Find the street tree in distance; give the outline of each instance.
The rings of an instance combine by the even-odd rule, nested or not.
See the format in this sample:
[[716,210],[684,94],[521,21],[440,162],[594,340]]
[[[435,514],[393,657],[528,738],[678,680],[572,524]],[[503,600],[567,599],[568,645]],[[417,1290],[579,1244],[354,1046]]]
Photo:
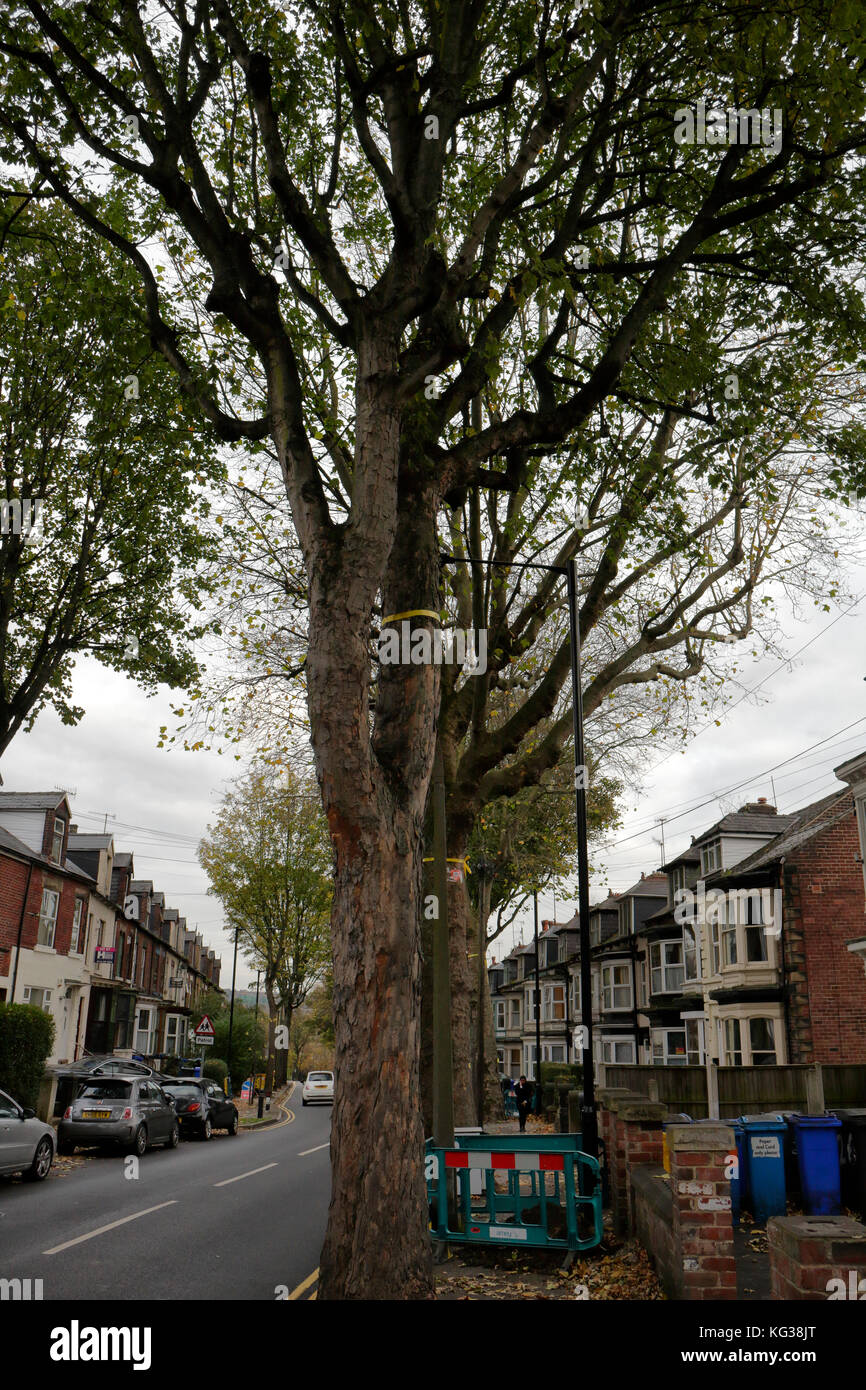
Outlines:
[[275,1078],[277,1027],[281,1024],[286,1030],[286,1059],[293,1015],[325,973],[330,956],[329,931],[332,890],[330,844],[316,787],[272,766],[259,765],[237,780],[225,795],[216,820],[199,846],[199,858],[209,877],[211,893],[222,902],[227,930],[238,933],[238,945],[253,969],[261,970],[268,1007],[267,1059],[265,1089],[270,1094]]

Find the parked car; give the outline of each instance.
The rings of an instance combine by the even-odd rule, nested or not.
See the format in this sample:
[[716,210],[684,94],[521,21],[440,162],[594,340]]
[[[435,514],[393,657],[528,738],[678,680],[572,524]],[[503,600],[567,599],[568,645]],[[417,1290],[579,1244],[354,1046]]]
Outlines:
[[75,1100],[65,1111],[58,1127],[58,1154],[72,1154],[77,1146],[88,1147],[119,1146],[141,1157],[150,1145],[161,1144],[174,1149],[179,1141],[179,1128],[173,1104],[154,1080],[135,1075],[93,1077],[81,1085]]
[[302,1105],[305,1106],[312,1102],[334,1102],[334,1073],[330,1071],[313,1071],[308,1074],[302,1089]]
[[238,1134],[239,1118],[237,1108],[214,1080],[190,1078],[176,1078],[163,1083],[162,1089],[173,1103],[182,1132],[195,1134],[203,1140],[209,1140],[214,1129],[226,1129],[231,1136]]
[[0,1091],[0,1174],[22,1173],[25,1180],[42,1181],[47,1177],[53,1162],[55,1150],[54,1132],[50,1126],[36,1118],[34,1110],[23,1107],[4,1092]]

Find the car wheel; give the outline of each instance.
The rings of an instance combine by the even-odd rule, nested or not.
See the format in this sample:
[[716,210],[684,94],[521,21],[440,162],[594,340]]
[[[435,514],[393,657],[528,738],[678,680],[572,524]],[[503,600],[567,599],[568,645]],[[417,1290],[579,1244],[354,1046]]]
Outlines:
[[166,1148],[174,1149],[178,1147],[180,1137],[179,1126],[176,1122],[172,1128],[168,1139],[166,1143]]
[[42,1181],[48,1176],[53,1160],[53,1147],[50,1139],[46,1136],[41,1139],[37,1146],[32,1163],[28,1169],[23,1172],[22,1177],[27,1181]]
[[232,1119],[228,1128],[228,1133],[231,1137],[237,1135],[239,1130],[239,1119],[238,1112],[235,1110],[232,1115]]
[[58,1156],[72,1156],[75,1152],[76,1146],[71,1142],[64,1140],[58,1140],[56,1152]]
[[208,1116],[204,1121],[200,1131],[200,1138],[204,1141],[210,1140],[212,1136],[212,1126],[210,1118]]
[[129,1148],[129,1152],[140,1157],[144,1156],[147,1146],[147,1133],[145,1125],[141,1124],[137,1129]]

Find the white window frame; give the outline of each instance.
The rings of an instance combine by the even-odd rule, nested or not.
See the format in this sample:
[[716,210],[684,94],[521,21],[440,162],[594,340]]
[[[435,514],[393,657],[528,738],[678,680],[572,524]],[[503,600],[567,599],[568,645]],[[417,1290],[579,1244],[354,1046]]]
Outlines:
[[[601,1039],[601,1062],[608,1065],[633,1065],[636,1061],[635,1039],[630,1038]],[[630,1051],[628,1058],[616,1057],[616,1049],[626,1048]]]
[[[61,896],[58,890],[45,887],[42,895],[37,932],[37,944],[50,949],[54,949],[57,921]],[[48,899],[54,899],[53,914],[47,913],[46,908]],[[48,936],[47,940],[42,938]]]
[[[650,991],[653,996],[662,994],[681,993],[685,979],[684,955],[682,938],[651,942],[650,947]],[[670,949],[680,958],[672,960],[668,958]]]
[[506,1029],[506,1001],[503,999],[498,999],[494,1001],[495,1017],[495,1028],[497,1032],[504,1032]]
[[512,995],[509,1000],[509,1009],[508,1013],[509,1021],[508,1025],[509,1029],[520,1029],[522,1025],[522,1019],[523,1015],[521,1006],[522,1002],[519,995]]
[[85,900],[79,897],[75,897],[74,904],[73,919],[69,951],[70,955],[83,955],[82,930],[82,923],[84,916]]
[[[24,986],[22,994],[22,1002],[41,1009],[45,1012],[51,1013],[50,1003],[53,997],[53,989],[35,986]],[[40,996],[39,1003],[33,999],[34,994]]]
[[569,997],[570,1007],[570,1015],[573,1021],[581,1016],[581,976],[576,972],[571,974],[569,983],[570,993]]
[[[55,816],[53,829],[51,851],[51,862],[62,865],[63,861],[63,846],[65,831],[65,822],[62,817]],[[58,826],[59,828],[59,849],[58,846]]]
[[[604,1012],[623,1012],[632,1011],[634,1007],[632,981],[631,962],[612,962],[602,966],[602,1006]],[[619,971],[625,971],[627,978],[625,984],[621,981],[617,982],[615,973]],[[618,995],[621,999],[623,990],[627,990],[628,1003],[616,1002]]]
[[[663,1028],[652,1029],[651,1040],[653,1065],[675,1066],[686,1065],[690,1062],[688,1050],[688,1029],[685,1021],[681,1025]],[[670,1034],[682,1035],[683,1052],[679,1054],[671,1051]]]
[[565,1063],[565,1043],[542,1043],[542,1061],[557,1063]]
[[717,837],[701,848],[700,852],[701,860],[701,873],[702,877],[722,867],[722,853],[721,838]]
[[564,1022],[566,1017],[566,1006],[565,985],[561,983],[543,983],[541,987],[542,1005],[541,1018],[542,1022]]

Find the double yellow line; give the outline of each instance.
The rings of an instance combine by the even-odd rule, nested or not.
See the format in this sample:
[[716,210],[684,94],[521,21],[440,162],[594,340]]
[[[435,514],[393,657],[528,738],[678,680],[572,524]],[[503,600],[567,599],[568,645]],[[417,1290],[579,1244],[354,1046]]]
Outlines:
[[288,1301],[296,1301],[306,1297],[309,1302],[317,1299],[317,1292],[315,1289],[312,1293],[306,1294],[307,1290],[318,1281],[319,1270],[317,1267],[313,1272],[294,1289],[288,1296]]

